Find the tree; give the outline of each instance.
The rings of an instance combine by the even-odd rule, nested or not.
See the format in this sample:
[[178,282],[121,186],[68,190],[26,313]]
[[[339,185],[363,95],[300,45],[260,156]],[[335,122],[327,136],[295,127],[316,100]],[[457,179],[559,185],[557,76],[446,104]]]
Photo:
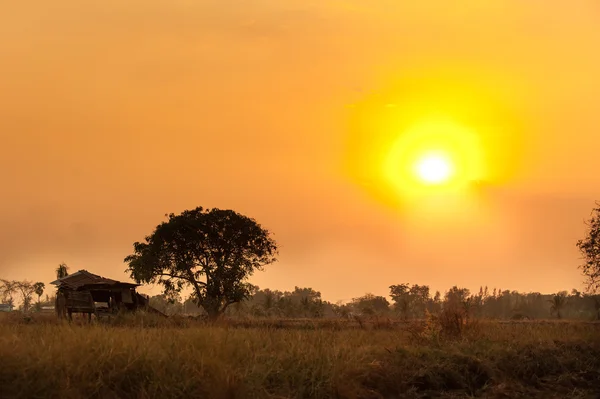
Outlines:
[[38,297],[38,305],[41,301],[40,299],[43,294],[45,288],[45,284],[42,282],[38,282],[34,284],[33,283],[33,288],[34,292]]
[[17,293],[16,281],[12,281],[1,279],[0,282],[0,290],[1,302],[14,306],[14,301],[13,294]]
[[445,302],[448,304],[463,304],[467,301],[470,296],[470,290],[466,288],[461,288],[454,286],[448,290],[445,294]]
[[590,220],[586,222],[588,229],[586,237],[583,239],[578,241],[576,245],[583,256],[585,263],[580,267],[587,280],[588,291],[592,293],[596,292],[600,287],[600,203],[596,201],[596,208],[593,209]]
[[332,309],[333,313],[337,316],[345,319],[348,318],[351,313],[351,307],[347,304],[345,304],[341,301],[339,301],[332,305]]
[[408,284],[390,285],[390,295],[395,305],[395,309],[402,314],[405,319],[411,315],[414,317],[423,317],[427,308],[430,303],[430,288],[426,285],[413,284],[410,288]]
[[187,210],[178,215],[168,214],[168,221],[162,223],[156,227],[152,234],[146,237],[144,243],[134,242],[134,253],[125,258],[131,276],[137,283],[157,283],[163,286],[166,295],[175,292],[180,292],[185,287],[192,287],[192,299],[207,312],[209,319],[215,320],[231,305],[249,297],[254,286],[246,282],[255,270],[263,270],[264,266],[276,261],[277,247],[269,231],[261,227],[255,220],[230,210],[210,209],[199,208]]
[[430,288],[426,285],[421,285],[415,284],[410,288],[411,304],[411,310],[414,317],[424,317],[427,306],[430,299]]
[[433,298],[429,303],[428,305],[428,309],[427,309],[429,313],[438,313],[441,311],[442,305],[441,295],[440,291],[436,291]]
[[34,286],[35,285],[28,281],[16,281],[16,288],[20,293],[22,298],[23,304],[22,304],[24,313],[28,311],[31,304],[31,298],[35,292]]
[[564,308],[566,304],[567,300],[567,295],[566,291],[564,292],[560,292],[552,296],[552,298],[548,300],[550,302],[551,306],[550,310],[552,314],[556,314],[558,319],[562,318],[561,312]]
[[403,283],[398,285],[393,285],[389,287],[390,291],[390,295],[394,303],[395,310],[403,315],[404,319],[408,318],[410,311],[411,300],[410,295],[410,289],[408,284]]
[[366,315],[380,315],[387,312],[390,304],[386,298],[382,296],[376,296],[370,293],[364,294],[364,296],[352,299],[351,303],[353,307],[362,313]]
[[321,293],[311,288],[301,288],[296,286],[294,290],[290,295],[295,305],[299,307],[299,313],[304,317],[322,317],[323,313],[323,302],[321,298]]
[[272,291],[267,289],[268,290],[265,290],[264,308],[267,313],[273,308],[274,304],[274,294]]
[[61,263],[56,269],[56,273],[57,279],[60,279],[65,277],[68,276],[68,267],[65,263]]

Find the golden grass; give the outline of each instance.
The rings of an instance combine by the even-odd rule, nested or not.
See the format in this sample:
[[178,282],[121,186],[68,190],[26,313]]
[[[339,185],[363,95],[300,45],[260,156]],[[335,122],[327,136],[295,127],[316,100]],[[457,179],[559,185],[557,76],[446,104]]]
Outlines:
[[561,322],[498,323],[482,321],[456,339],[416,337],[410,330],[397,323],[380,327],[376,323],[360,328],[343,322],[306,320],[287,325],[278,320],[264,321],[224,322],[220,325],[211,326],[185,319],[163,319],[145,315],[129,316],[107,323],[59,322],[50,315],[25,319],[19,314],[0,316],[0,397],[7,398],[369,398],[472,397],[568,397],[595,398],[600,389],[600,324]]

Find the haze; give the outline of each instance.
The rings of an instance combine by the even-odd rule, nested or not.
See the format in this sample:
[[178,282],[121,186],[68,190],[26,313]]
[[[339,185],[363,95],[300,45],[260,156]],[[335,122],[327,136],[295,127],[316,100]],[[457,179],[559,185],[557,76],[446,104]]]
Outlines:
[[[280,246],[280,261],[255,275],[252,282],[262,287],[291,290],[295,285],[313,287],[329,300],[348,299],[370,292],[387,296],[389,285],[406,282],[430,285],[434,291],[457,285],[474,289],[483,286],[549,293],[582,286],[576,242],[585,232],[583,222],[600,196],[600,176],[597,172],[600,116],[596,109],[600,90],[600,4],[594,0],[573,2],[507,1],[502,2],[462,1],[460,7],[447,1],[205,1],[164,0],[83,2],[59,0],[4,2],[0,5],[0,207],[0,272],[3,278],[51,282],[58,262],[116,279],[127,279],[123,257],[169,213],[200,206],[234,209],[253,218],[273,232]],[[453,86],[483,88],[502,110],[497,127],[506,149],[495,165],[511,171],[504,180],[490,181],[481,213],[458,213],[440,223],[436,212],[399,210],[361,186],[345,167],[352,157],[352,118],[360,104],[418,74],[422,83],[448,70]],[[410,89],[418,96],[419,84]]]

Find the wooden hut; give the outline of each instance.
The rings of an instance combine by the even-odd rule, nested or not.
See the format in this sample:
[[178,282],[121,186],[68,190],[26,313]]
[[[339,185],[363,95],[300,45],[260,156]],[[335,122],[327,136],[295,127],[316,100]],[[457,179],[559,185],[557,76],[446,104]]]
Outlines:
[[80,270],[72,274],[52,282],[58,289],[56,297],[55,309],[59,318],[67,317],[72,320],[72,313],[80,313],[87,314],[90,320],[93,313],[97,317],[114,314],[120,311],[134,311],[140,309],[159,312],[149,306],[147,298],[136,292],[136,288],[139,284],[126,283],[110,279],[93,274],[85,270]]

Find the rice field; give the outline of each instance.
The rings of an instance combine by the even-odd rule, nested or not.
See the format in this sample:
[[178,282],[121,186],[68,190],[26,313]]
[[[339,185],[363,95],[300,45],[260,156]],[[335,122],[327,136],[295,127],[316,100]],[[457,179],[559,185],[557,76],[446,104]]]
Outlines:
[[515,322],[480,321],[464,327],[460,334],[451,337],[441,334],[426,321],[405,323],[395,320],[342,321],[338,320],[230,320],[211,325],[185,318],[164,319],[141,314],[100,323],[76,319],[72,323],[60,322],[51,315],[24,316],[15,312],[0,315],[0,398],[361,398],[598,398],[600,393],[600,323],[543,321]]

